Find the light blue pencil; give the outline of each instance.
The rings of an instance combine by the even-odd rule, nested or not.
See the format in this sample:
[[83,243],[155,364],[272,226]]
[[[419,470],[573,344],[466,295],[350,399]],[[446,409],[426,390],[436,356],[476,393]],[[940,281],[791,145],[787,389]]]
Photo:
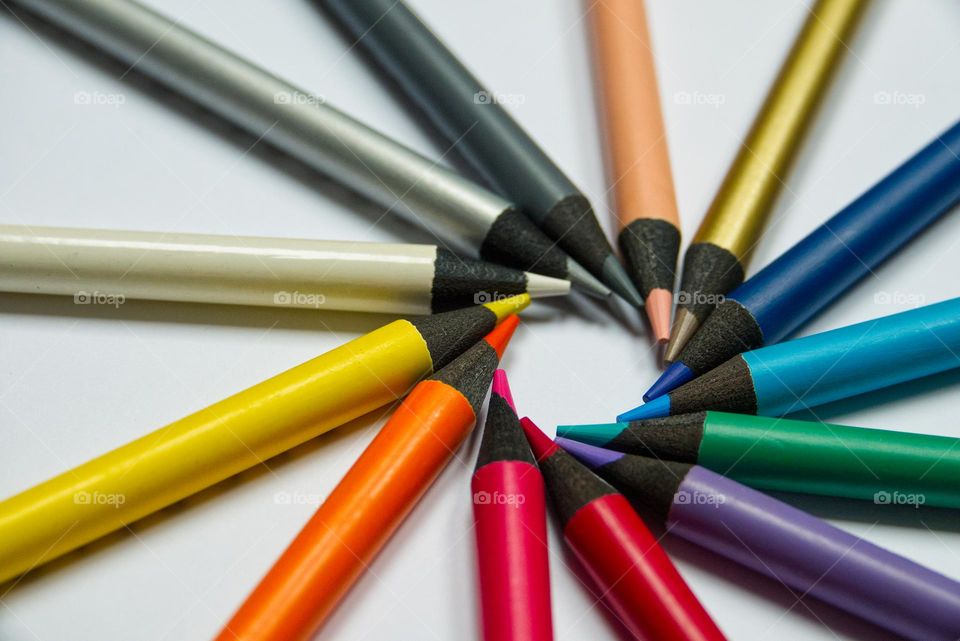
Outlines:
[[627,422],[707,410],[723,411],[768,416],[779,416],[960,367],[960,297],[944,302],[745,352],[673,391],[618,416],[617,422]]

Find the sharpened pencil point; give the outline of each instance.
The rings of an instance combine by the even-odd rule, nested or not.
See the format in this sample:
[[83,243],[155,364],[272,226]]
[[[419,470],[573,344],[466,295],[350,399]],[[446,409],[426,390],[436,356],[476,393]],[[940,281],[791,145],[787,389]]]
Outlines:
[[485,337],[486,342],[496,351],[498,358],[502,358],[504,352],[510,340],[519,324],[519,317],[515,314],[509,316],[505,319]]
[[643,396],[644,402],[649,402],[668,393],[695,378],[694,372],[681,361],[675,361],[667,368]]
[[527,284],[526,289],[532,299],[562,296],[565,296],[569,294],[571,287],[570,281],[534,273],[526,271],[525,275]]
[[494,374],[492,388],[492,392],[500,396],[505,400],[515,414],[516,408],[509,384],[506,372],[502,369],[497,369]]
[[611,290],[572,258],[567,258],[567,276],[571,283],[579,290],[591,296],[598,298],[607,298],[612,294]]
[[625,423],[606,423],[604,424],[562,425],[557,426],[557,433],[558,437],[575,440],[583,443],[603,447],[629,426]]
[[498,322],[502,321],[510,315],[518,313],[527,307],[531,301],[530,295],[526,293],[492,301],[483,305],[496,315]]
[[561,437],[557,437],[554,442],[589,468],[593,470],[620,459],[625,455],[623,453],[610,450]]
[[559,446],[554,443],[547,435],[543,433],[535,423],[527,417],[520,418],[521,426],[524,432],[534,454],[538,462],[548,457],[558,450]]
[[643,309],[643,300],[623,266],[612,253],[604,260],[602,268],[603,281],[619,296],[633,306],[639,309]]
[[683,307],[679,307],[676,312],[669,342],[664,355],[665,362],[672,363],[678,359],[683,349],[695,333],[699,327],[700,323],[695,314]]
[[645,301],[645,308],[650,324],[655,342],[667,342],[670,338],[670,318],[673,302],[672,292],[666,289],[658,288],[650,290]]
[[619,415],[616,420],[621,423],[626,423],[654,418],[659,418],[669,416],[671,403],[669,394],[654,399],[647,403]]

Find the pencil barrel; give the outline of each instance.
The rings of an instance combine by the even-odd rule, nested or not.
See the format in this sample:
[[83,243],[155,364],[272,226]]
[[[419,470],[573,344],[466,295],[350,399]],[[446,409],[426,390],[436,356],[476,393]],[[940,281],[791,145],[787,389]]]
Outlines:
[[808,129],[813,116],[840,61],[859,16],[867,3],[863,0],[820,0],[809,10],[810,14],[770,90],[761,109],[692,242],[713,244],[732,253],[744,267],[771,211],[775,199],[782,189],[787,172]]
[[429,380],[418,385],[401,405],[230,621],[218,637],[219,641],[303,641],[310,639],[413,508],[457,450],[474,425],[476,417],[468,401],[456,390],[439,381]]
[[824,521],[696,465],[682,481],[671,509],[667,525],[671,532],[781,582],[799,593],[808,594],[914,641],[953,641],[960,632],[960,584],[933,571],[836,528]]
[[578,190],[508,113],[497,93],[488,90],[472,74],[404,3],[393,0],[322,0],[321,7],[341,25],[364,51],[388,74],[427,117],[437,131],[487,183],[523,208],[524,212],[542,225],[545,214],[564,198],[580,194]]
[[709,641],[722,641],[726,639],[704,610],[656,540],[621,494],[611,494],[595,500],[579,510],[567,524],[564,532],[566,540],[593,580],[598,594],[602,595],[620,620],[637,638]]
[[767,344],[782,340],[872,271],[878,265],[909,243],[923,230],[948,213],[960,200],[960,121],[939,135],[922,149],[729,295],[752,313]]
[[763,417],[710,412],[699,451],[698,463],[754,488],[871,500],[879,505],[896,504],[950,508],[960,508],[960,449],[956,438],[878,429],[870,429],[812,422],[777,419],[775,423]]
[[408,321],[396,321],[92,460],[0,503],[0,580],[11,578],[135,521],[394,400],[407,393],[417,380],[432,370],[431,357],[422,337]]
[[100,47],[139,72],[149,76],[245,130],[258,139],[275,146],[384,207],[397,208],[419,222],[426,220],[436,229],[473,248],[479,247],[496,218],[510,206],[500,197],[377,132],[327,104],[324,98],[295,86],[146,7],[128,0],[22,0],[17,3],[59,26]]
[[107,295],[118,300],[138,299],[327,310],[341,310],[406,314],[431,314],[437,247],[429,245],[392,244],[151,232],[0,226],[0,291],[74,296],[79,303],[91,302],[88,298]]
[[497,461],[485,465],[473,475],[471,488],[473,498],[481,599],[483,638],[488,641],[549,641],[553,639],[546,522],[545,492],[541,473],[530,463],[515,461]]
[[947,301],[746,352],[741,356],[749,368],[756,399],[756,415],[778,416],[960,367],[960,297]]
[[[615,212],[623,228],[635,219],[650,218],[662,220],[676,228],[680,225],[656,73],[654,55],[643,0],[607,0],[600,3],[588,3],[597,79],[599,86],[610,168],[610,184],[615,196]],[[665,286],[672,290],[672,280]],[[672,255],[671,267],[676,261]]]

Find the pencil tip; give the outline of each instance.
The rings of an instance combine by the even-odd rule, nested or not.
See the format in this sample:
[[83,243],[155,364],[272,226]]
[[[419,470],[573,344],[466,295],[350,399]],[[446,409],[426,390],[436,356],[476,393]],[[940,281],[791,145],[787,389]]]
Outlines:
[[594,297],[601,298],[606,298],[611,295],[612,291],[572,258],[567,258],[567,276],[572,284],[579,290]]
[[667,342],[670,337],[670,316],[673,303],[672,294],[669,290],[661,288],[650,289],[645,301],[645,308],[651,327],[654,339],[658,342]]
[[527,307],[531,301],[531,296],[527,293],[495,300],[483,304],[483,306],[490,310],[496,315],[498,322],[503,320],[510,315],[518,313]]
[[617,259],[615,255],[611,254],[603,261],[602,270],[603,281],[619,296],[633,306],[639,309],[643,308],[643,300],[639,293],[636,289],[622,264]]
[[625,455],[621,452],[617,452],[561,437],[557,437],[554,442],[589,468],[593,470],[620,459]]
[[560,425],[557,426],[557,433],[558,437],[575,440],[584,443],[601,447],[606,445],[625,429],[627,428],[627,424],[623,423],[606,423],[604,424]]
[[530,272],[526,272],[526,289],[531,298],[541,298],[561,296],[565,296],[569,294],[571,287],[570,281]]
[[693,371],[681,361],[673,361],[660,376],[644,395],[643,400],[648,402],[670,392],[684,384],[690,381],[695,377]]
[[521,426],[537,461],[541,461],[556,452],[559,448],[546,434],[544,434],[530,418],[525,417],[520,419]]
[[519,318],[515,313],[506,318],[486,336],[484,340],[496,351],[498,358],[502,358],[504,352],[519,323]]
[[517,412],[516,407],[513,399],[506,372],[502,369],[497,369],[494,373],[492,388],[492,392],[503,398],[515,414]]
[[670,415],[670,395],[665,395],[654,399],[651,401],[619,415],[616,420],[620,423],[626,423],[654,418],[658,418],[665,417]]
[[667,348],[664,355],[664,359],[668,364],[678,360],[683,349],[699,327],[699,321],[695,314],[685,308],[681,307],[677,309],[674,320],[670,338]]

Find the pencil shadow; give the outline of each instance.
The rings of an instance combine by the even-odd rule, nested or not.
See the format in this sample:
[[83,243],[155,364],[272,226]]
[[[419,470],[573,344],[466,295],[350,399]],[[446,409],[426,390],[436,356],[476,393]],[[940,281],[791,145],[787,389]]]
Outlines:
[[832,417],[849,414],[886,403],[897,402],[910,398],[915,400],[931,394],[942,393],[949,389],[960,387],[960,368],[958,368],[870,392],[821,405],[811,409],[805,409],[789,414],[788,417],[792,419],[814,421],[826,421]]
[[705,570],[729,585],[731,590],[744,590],[760,596],[784,610],[784,616],[799,616],[825,627],[844,638],[857,638],[866,641],[898,641],[900,637],[835,607],[807,596],[801,596],[775,579],[770,578],[678,537],[669,536],[662,540],[662,544],[670,556]]
[[394,409],[395,405],[384,406],[270,459],[268,463],[248,469],[167,507],[136,521],[127,528],[113,532],[32,570],[26,574],[5,583],[0,583],[0,595],[12,589],[24,589],[55,577],[60,570],[73,564],[93,563],[98,553],[120,543],[129,541],[131,536],[139,537],[164,526],[169,522],[198,510],[240,487],[251,485],[266,475],[315,455],[322,449],[348,439],[354,438],[375,424]]

